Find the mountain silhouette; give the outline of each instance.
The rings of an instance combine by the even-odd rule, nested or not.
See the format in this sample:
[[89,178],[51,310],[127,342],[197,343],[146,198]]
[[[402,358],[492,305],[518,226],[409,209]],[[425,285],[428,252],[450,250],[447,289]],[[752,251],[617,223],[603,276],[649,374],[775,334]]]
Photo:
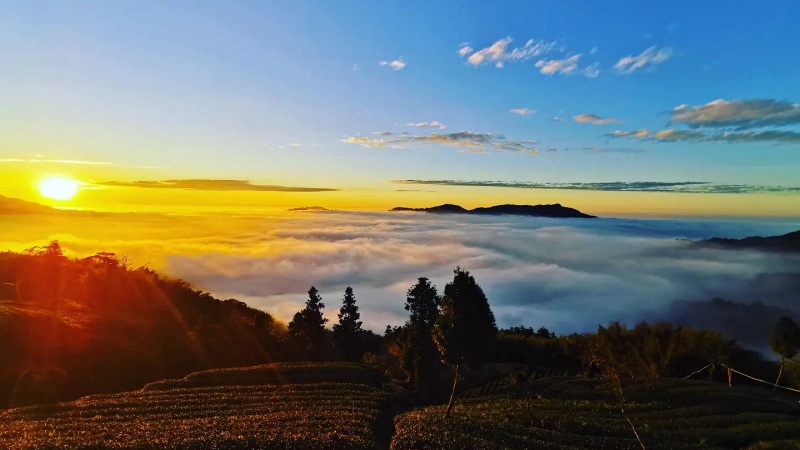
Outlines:
[[695,242],[699,245],[734,249],[752,249],[768,251],[800,252],[800,230],[783,235],[766,237],[755,236],[739,239],[721,238],[717,237]]
[[54,208],[44,205],[19,199],[15,198],[0,196],[0,215],[16,215],[39,214],[48,214],[61,212]]
[[454,204],[447,204],[426,208],[395,207],[390,211],[408,211],[446,214],[491,215],[489,216],[506,215],[559,218],[596,218],[596,216],[585,214],[573,208],[565,207],[557,203],[558,204],[532,205],[522,205],[506,204],[487,207],[480,207],[470,210]]

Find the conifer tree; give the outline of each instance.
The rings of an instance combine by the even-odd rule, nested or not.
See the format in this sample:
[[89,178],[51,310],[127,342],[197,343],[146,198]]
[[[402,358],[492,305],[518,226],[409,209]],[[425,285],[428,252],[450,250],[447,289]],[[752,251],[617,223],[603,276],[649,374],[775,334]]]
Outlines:
[[444,362],[454,366],[454,380],[450,400],[444,417],[449,416],[457,385],[459,369],[466,365],[476,367],[490,359],[493,353],[497,332],[496,322],[484,292],[469,273],[457,267],[454,272],[454,280],[445,286],[441,313],[435,323],[433,337]]
[[338,314],[339,323],[333,326],[333,331],[334,343],[341,356],[348,360],[360,360],[363,353],[362,338],[363,330],[361,327],[360,315],[352,287],[348,286],[345,291],[343,302]]
[[439,314],[439,306],[441,299],[435,286],[425,277],[420,277],[417,283],[408,290],[406,300],[405,309],[410,312],[410,317],[403,330],[403,365],[410,375],[410,380],[417,392],[424,395],[437,396],[437,375],[441,366],[440,357],[432,336],[433,326]]
[[289,333],[301,347],[304,352],[307,359],[319,359],[323,356],[325,348],[325,323],[329,320],[323,317],[322,310],[325,306],[316,288],[313,285],[308,292],[309,297],[306,302],[305,308],[295,314],[288,326]]

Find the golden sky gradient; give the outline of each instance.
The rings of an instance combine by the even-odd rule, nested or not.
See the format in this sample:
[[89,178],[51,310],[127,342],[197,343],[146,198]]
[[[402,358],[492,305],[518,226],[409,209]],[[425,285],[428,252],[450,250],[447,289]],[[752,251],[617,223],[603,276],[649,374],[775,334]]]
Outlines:
[[[331,180],[323,185],[310,183],[310,187],[337,189],[323,192],[278,192],[243,190],[210,190],[108,186],[99,184],[107,181],[132,182],[139,180],[153,181],[178,178],[160,169],[138,169],[106,164],[83,164],[59,162],[1,162],[0,167],[0,195],[31,201],[61,208],[121,212],[161,212],[204,213],[216,211],[280,211],[291,208],[310,206],[349,210],[386,210],[396,206],[425,207],[445,203],[455,203],[468,208],[506,203],[519,204],[536,204],[557,203],[599,216],[687,217],[698,216],[763,216],[796,217],[800,212],[800,196],[786,193],[762,193],[712,194],[653,192],[620,192],[556,189],[529,189],[498,187],[474,187],[434,185],[405,185],[386,182],[354,186],[346,180]],[[61,201],[45,198],[37,190],[37,183],[50,176],[68,177],[81,182],[80,192],[73,200]],[[256,184],[269,184],[268,180],[249,180]]]

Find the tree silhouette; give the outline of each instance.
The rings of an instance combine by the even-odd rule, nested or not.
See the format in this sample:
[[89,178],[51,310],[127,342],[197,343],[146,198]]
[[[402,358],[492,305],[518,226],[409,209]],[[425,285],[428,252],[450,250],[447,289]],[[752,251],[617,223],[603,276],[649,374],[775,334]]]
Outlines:
[[800,329],[796,323],[789,317],[782,317],[778,322],[773,330],[770,340],[770,345],[773,351],[780,356],[781,359],[779,372],[773,389],[776,388],[781,378],[785,365],[786,359],[793,359],[800,351]]
[[441,313],[435,323],[433,337],[443,361],[454,366],[454,381],[450,399],[444,417],[449,416],[458,380],[459,368],[465,365],[475,367],[486,361],[492,356],[497,333],[496,322],[484,292],[469,273],[458,267],[454,271],[454,280],[445,286]]
[[362,336],[364,331],[361,327],[362,323],[359,319],[360,315],[352,287],[348,286],[345,291],[343,302],[338,314],[339,323],[333,326],[333,331],[334,345],[344,359],[357,361],[360,360],[363,353],[362,344]]
[[417,283],[408,290],[405,307],[410,313],[409,319],[403,328],[401,338],[398,343],[401,347],[401,360],[403,367],[410,375],[410,380],[418,393],[430,396],[437,394],[437,375],[441,367],[440,356],[432,336],[433,326],[439,314],[439,306],[441,299],[436,289],[426,277],[420,277]]
[[328,320],[322,316],[322,309],[324,309],[324,304],[316,289],[313,285],[308,292],[309,298],[307,299],[305,308],[295,314],[288,326],[288,330],[290,334],[301,347],[307,359],[317,359],[321,357],[325,346],[325,330],[324,325]]
[[436,320],[440,313],[439,306],[441,299],[437,291],[436,287],[432,285],[428,279],[424,277],[420,277],[417,283],[408,290],[406,299],[405,310],[410,311],[409,323],[413,326],[417,327],[430,333]]

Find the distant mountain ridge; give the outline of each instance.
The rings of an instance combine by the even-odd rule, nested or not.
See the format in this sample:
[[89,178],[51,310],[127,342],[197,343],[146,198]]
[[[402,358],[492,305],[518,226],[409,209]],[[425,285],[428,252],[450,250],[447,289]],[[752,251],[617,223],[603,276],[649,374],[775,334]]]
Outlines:
[[739,239],[721,238],[717,237],[696,242],[697,244],[705,246],[710,246],[734,249],[751,249],[771,251],[800,252],[800,230],[783,235],[766,237],[754,236]]
[[394,207],[391,211],[406,211],[423,212],[441,214],[458,214],[481,215],[511,215],[537,217],[564,218],[597,218],[597,216],[585,214],[576,209],[563,206],[558,203],[554,204],[526,205],[505,204],[486,207],[480,207],[470,210],[454,204],[444,204],[427,208]]

